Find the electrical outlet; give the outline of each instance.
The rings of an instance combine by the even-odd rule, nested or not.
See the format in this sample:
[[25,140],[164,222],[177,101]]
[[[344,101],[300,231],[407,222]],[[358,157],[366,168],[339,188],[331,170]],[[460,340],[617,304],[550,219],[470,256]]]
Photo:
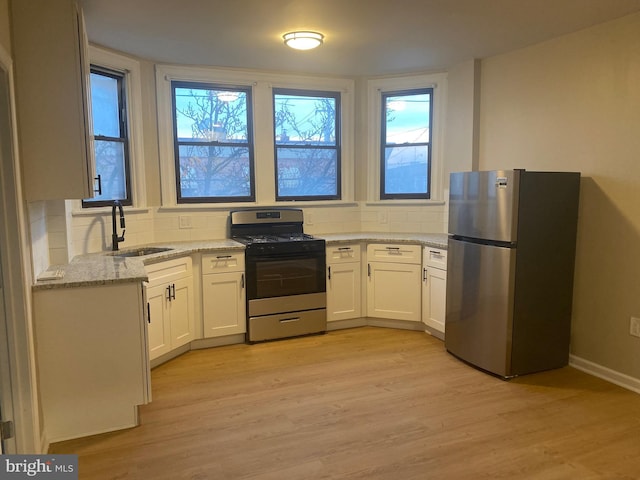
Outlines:
[[387,224],[388,222],[388,216],[386,211],[380,211],[379,214],[379,223],[382,224]]
[[182,229],[188,229],[192,228],[192,218],[188,216],[179,216],[179,228]]
[[640,318],[635,317],[631,317],[630,320],[630,335],[638,337],[640,337]]

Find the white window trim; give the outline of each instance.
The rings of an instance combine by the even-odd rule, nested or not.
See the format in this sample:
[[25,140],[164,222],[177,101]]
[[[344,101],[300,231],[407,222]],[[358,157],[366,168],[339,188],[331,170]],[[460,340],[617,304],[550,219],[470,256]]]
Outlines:
[[[180,209],[241,207],[248,205],[290,205],[290,201],[275,202],[275,173],[273,127],[273,111],[272,88],[287,88],[308,90],[341,91],[341,182],[342,200],[324,200],[304,202],[294,202],[298,205],[318,206],[324,204],[338,204],[352,202],[354,197],[354,82],[350,79],[275,74],[249,70],[163,65],[156,65],[157,106],[162,202],[162,208]],[[177,200],[174,153],[173,118],[171,91],[171,81],[185,81],[246,86],[253,86],[252,105],[254,128],[254,157],[256,202],[251,202],[177,204]]]
[[[89,49],[90,63],[123,73],[126,92],[127,118],[129,149],[130,174],[132,206],[126,208],[146,209],[146,200],[145,163],[143,143],[142,102],[141,71],[140,63],[134,59],[91,45]],[[81,200],[72,201],[73,209],[72,215],[93,215],[111,208],[107,207],[82,208]]]
[[[447,73],[437,73],[384,78],[368,80],[367,84],[368,154],[370,174],[368,180],[367,204],[395,204],[419,205],[432,204],[441,205],[444,200],[443,182],[444,168],[444,149],[447,91]],[[431,163],[431,196],[430,200],[380,199],[380,171],[381,111],[382,107],[381,100],[382,93],[429,87],[433,87],[433,121]]]

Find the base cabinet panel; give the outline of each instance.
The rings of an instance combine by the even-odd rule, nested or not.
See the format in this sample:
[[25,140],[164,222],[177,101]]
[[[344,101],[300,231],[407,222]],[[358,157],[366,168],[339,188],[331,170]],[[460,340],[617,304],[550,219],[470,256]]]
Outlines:
[[207,338],[246,333],[246,301],[244,252],[232,251],[225,251],[212,254],[205,254],[202,258],[202,292],[203,336]]
[[369,262],[368,267],[367,306],[367,315],[371,317],[412,321],[420,322],[421,317],[421,292],[420,277],[421,269],[420,265],[410,264],[398,264],[387,262]]
[[244,278],[244,273],[233,272],[203,275],[203,310],[204,338],[235,334],[241,334],[246,332],[246,316]]
[[147,288],[147,310],[149,354],[151,359],[155,358],[168,352],[171,350],[170,318],[168,308],[167,289],[165,285],[160,285],[155,287]]
[[351,263],[341,263],[333,264],[328,266],[327,290],[327,321],[334,321],[350,319],[361,317],[361,266],[360,262],[353,262]]
[[143,304],[143,288],[141,282],[90,287],[65,288],[34,291],[34,332],[37,338],[36,353],[39,376],[39,388],[44,426],[49,442],[61,441],[134,426],[138,424],[137,406],[150,401],[150,376],[146,345],[146,314]]
[[422,278],[423,282],[422,293],[422,320],[425,325],[443,334],[445,333],[446,293],[447,271],[446,272],[447,250],[426,247],[424,251],[424,265]]
[[190,256],[149,265],[146,268],[150,280],[147,289],[147,310],[149,355],[152,360],[190,342],[195,339],[195,315],[194,290],[192,268],[192,261]]

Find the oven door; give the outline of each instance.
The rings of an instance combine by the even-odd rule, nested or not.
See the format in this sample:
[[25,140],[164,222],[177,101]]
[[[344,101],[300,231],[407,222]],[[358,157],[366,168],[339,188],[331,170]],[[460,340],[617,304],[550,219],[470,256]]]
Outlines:
[[325,266],[326,262],[324,250],[316,252],[307,252],[247,255],[246,260],[247,292],[247,300],[252,300],[321,293],[326,293]]

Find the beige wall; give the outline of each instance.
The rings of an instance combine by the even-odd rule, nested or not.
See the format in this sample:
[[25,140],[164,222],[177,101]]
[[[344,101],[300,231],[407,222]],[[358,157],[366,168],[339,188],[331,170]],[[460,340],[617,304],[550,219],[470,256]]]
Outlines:
[[9,16],[9,0],[0,0],[0,43],[6,52],[10,54],[12,52],[10,39]]
[[638,379],[640,375],[640,339],[629,335],[629,316],[640,317],[640,13],[629,16],[522,50],[484,60],[481,66],[480,169],[516,168],[581,171],[583,176],[581,193],[572,333],[572,354]]
[[449,184],[449,173],[457,171],[477,170],[478,154],[478,125],[480,86],[480,60],[471,60],[455,66],[448,71],[448,90],[445,144],[445,164],[444,179],[447,189]]

